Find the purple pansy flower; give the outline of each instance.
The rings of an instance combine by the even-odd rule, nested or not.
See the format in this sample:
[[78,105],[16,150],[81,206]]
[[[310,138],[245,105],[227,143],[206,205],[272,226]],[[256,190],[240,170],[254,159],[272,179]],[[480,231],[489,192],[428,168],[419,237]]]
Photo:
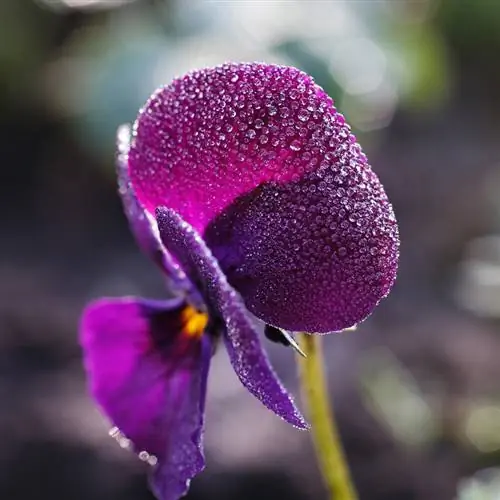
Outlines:
[[131,137],[128,127],[119,131],[118,171],[120,192],[131,229],[141,248],[156,262],[178,297],[160,302],[138,298],[104,299],[90,304],[82,317],[81,338],[92,394],[113,423],[112,435],[153,466],[152,489],[161,500],[174,500],[186,493],[190,479],[203,469],[202,439],[206,386],[210,359],[218,342],[223,340],[235,371],[244,386],[268,408],[299,429],[308,426],[272,370],[259,338],[258,319],[265,324],[267,337],[287,343],[288,332],[328,333],[351,327],[366,318],[389,291],[395,279],[399,244],[398,231],[392,208],[381,185],[344,120],[323,90],[307,75],[294,68],[254,63],[232,64],[193,72],[158,90],[140,112]]

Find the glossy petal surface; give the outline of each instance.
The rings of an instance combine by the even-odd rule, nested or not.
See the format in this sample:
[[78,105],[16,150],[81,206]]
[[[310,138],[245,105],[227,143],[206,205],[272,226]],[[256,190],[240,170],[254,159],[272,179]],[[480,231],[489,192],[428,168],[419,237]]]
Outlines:
[[294,68],[253,63],[226,65],[194,72],[174,81],[153,95],[139,115],[129,157],[130,178],[141,202],[151,214],[159,205],[174,209],[204,237],[229,281],[241,294],[247,307],[263,321],[286,329],[325,333],[349,327],[363,320],[389,291],[395,279],[397,269],[399,238],[393,211],[381,184],[373,172],[344,119],[336,110],[332,101],[309,76]]
[[237,293],[231,288],[216,261],[198,233],[175,212],[165,208],[158,208],[157,213],[158,226],[163,243],[182,265],[194,283],[198,283],[203,292],[206,302],[213,311],[222,318],[225,326],[225,341],[232,365],[243,385],[267,407],[289,423],[301,428],[307,428],[306,423],[274,372],[261,345],[258,333]]
[[190,479],[204,468],[201,440],[203,425],[206,386],[211,349],[209,337],[205,335],[201,339],[187,338],[180,334],[180,314],[184,304],[179,300],[163,302],[129,298],[117,299],[103,299],[88,306],[83,316],[80,333],[86,368],[93,396],[110,419],[131,442],[136,453],[144,451],[155,456],[158,461],[153,473],[153,489],[160,500],[176,500],[186,492]]

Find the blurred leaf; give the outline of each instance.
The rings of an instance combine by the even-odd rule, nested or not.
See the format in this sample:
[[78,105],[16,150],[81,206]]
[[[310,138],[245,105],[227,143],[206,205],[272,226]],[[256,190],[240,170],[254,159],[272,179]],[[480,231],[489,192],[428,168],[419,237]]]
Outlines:
[[384,47],[391,61],[391,72],[398,83],[402,100],[404,104],[414,109],[435,107],[447,96],[451,82],[450,67],[448,61],[448,55],[443,40],[431,26],[422,25],[404,24],[398,26],[394,26],[390,34],[390,38],[384,42]]
[[459,485],[457,500],[500,500],[500,470],[496,469],[489,469],[478,472],[472,477],[461,481]]
[[64,114],[72,119],[79,138],[90,153],[112,157],[114,150],[116,132],[120,124],[134,122],[138,110],[143,106],[150,94],[161,84],[172,78],[169,61],[172,56],[169,40],[151,18],[139,11],[131,10],[112,17],[111,21],[101,26],[92,26],[80,32],[66,52],[66,57],[57,60],[54,81],[56,85],[48,85],[51,97]]
[[500,402],[472,402],[469,406],[465,420],[465,434],[470,442],[479,452],[486,453],[496,452],[500,450]]
[[496,0],[441,0],[437,18],[439,24],[447,35],[457,44],[469,50],[482,50],[476,54],[478,58],[495,56],[497,60],[500,43],[500,3]]
[[465,256],[458,269],[456,281],[455,298],[461,307],[479,316],[494,318],[500,318],[500,235],[492,234],[469,241],[465,249]]
[[423,446],[434,440],[438,432],[439,424],[432,409],[426,401],[416,382],[412,376],[394,356],[387,350],[377,350],[367,354],[362,361],[360,377],[365,403],[371,410],[373,414],[398,440],[411,446]]
[[9,106],[13,104],[24,105],[26,98],[31,95],[30,89],[33,84],[33,77],[38,71],[49,47],[53,29],[57,19],[49,13],[41,9],[32,2],[16,0],[0,0],[0,98]]

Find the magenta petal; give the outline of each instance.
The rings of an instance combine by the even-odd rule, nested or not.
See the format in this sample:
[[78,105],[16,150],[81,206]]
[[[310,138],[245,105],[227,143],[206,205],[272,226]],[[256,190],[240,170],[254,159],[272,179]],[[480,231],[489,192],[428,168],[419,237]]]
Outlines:
[[241,295],[248,309],[263,321],[289,330],[325,333],[350,327],[365,319],[392,287],[397,273],[399,238],[397,224],[388,198],[344,118],[335,108],[333,102],[311,77],[295,68],[257,63],[238,63],[203,69],[188,74],[157,91],[141,111],[136,123],[137,133],[131,146],[129,165],[130,177],[141,203],[152,214],[158,205],[173,209],[202,235],[231,284]]
[[332,101],[314,82],[310,76],[295,68],[257,63],[230,63],[217,67],[198,70],[177,79],[155,92],[142,109],[135,124],[135,135],[132,142],[129,160],[130,178],[141,202],[151,214],[158,206],[166,206],[176,211],[201,234],[209,222],[237,198],[265,182],[289,182],[318,167],[317,163],[302,158],[306,146],[314,147],[312,136],[317,128],[323,126],[325,112],[332,109]]
[[300,428],[307,428],[307,424],[287,392],[281,384],[273,370],[261,345],[258,333],[239,296],[228,283],[217,262],[198,233],[173,210],[162,207],[156,210],[161,239],[170,252],[179,260],[193,282],[197,283],[204,293],[206,302],[223,319],[225,326],[225,341],[233,368],[244,386],[268,408],[286,421]]
[[120,195],[124,211],[129,223],[130,228],[140,249],[160,267],[178,289],[190,290],[190,285],[183,272],[176,264],[163,246],[159,237],[156,222],[153,216],[146,211],[138,200],[129,179],[128,172],[128,157],[130,146],[130,128],[127,124],[118,129],[117,138],[117,149],[116,168]]
[[90,388],[93,396],[112,422],[131,442],[136,453],[146,452],[157,459],[152,480],[154,490],[160,500],[176,500],[186,492],[190,480],[205,467],[201,441],[204,422],[204,411],[206,387],[211,350],[210,337],[203,335],[202,340],[187,337],[180,333],[180,313],[184,304],[176,299],[164,302],[130,298],[117,299],[103,299],[88,306],[82,319],[80,337],[84,353],[85,366],[90,382]]

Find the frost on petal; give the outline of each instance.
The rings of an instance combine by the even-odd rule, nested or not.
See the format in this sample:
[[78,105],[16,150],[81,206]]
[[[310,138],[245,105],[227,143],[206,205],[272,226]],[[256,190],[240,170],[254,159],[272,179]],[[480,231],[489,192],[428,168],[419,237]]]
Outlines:
[[186,306],[180,299],[164,302],[130,298],[118,299],[103,299],[88,306],[82,318],[80,336],[91,393],[110,420],[130,442],[133,449],[141,458],[146,456],[155,463],[152,478],[152,488],[160,500],[176,500],[186,492],[191,479],[205,467],[201,441],[203,429],[206,386],[211,353],[210,338],[206,335],[196,338],[182,334],[182,313]]
[[301,428],[307,428],[307,424],[275,374],[261,345],[258,333],[239,296],[228,283],[217,262],[197,232],[176,213],[172,210],[160,207],[157,211],[158,226],[163,243],[181,263],[191,279],[203,292],[207,304],[223,319],[225,326],[225,341],[233,368],[244,386],[267,407],[289,423]]

